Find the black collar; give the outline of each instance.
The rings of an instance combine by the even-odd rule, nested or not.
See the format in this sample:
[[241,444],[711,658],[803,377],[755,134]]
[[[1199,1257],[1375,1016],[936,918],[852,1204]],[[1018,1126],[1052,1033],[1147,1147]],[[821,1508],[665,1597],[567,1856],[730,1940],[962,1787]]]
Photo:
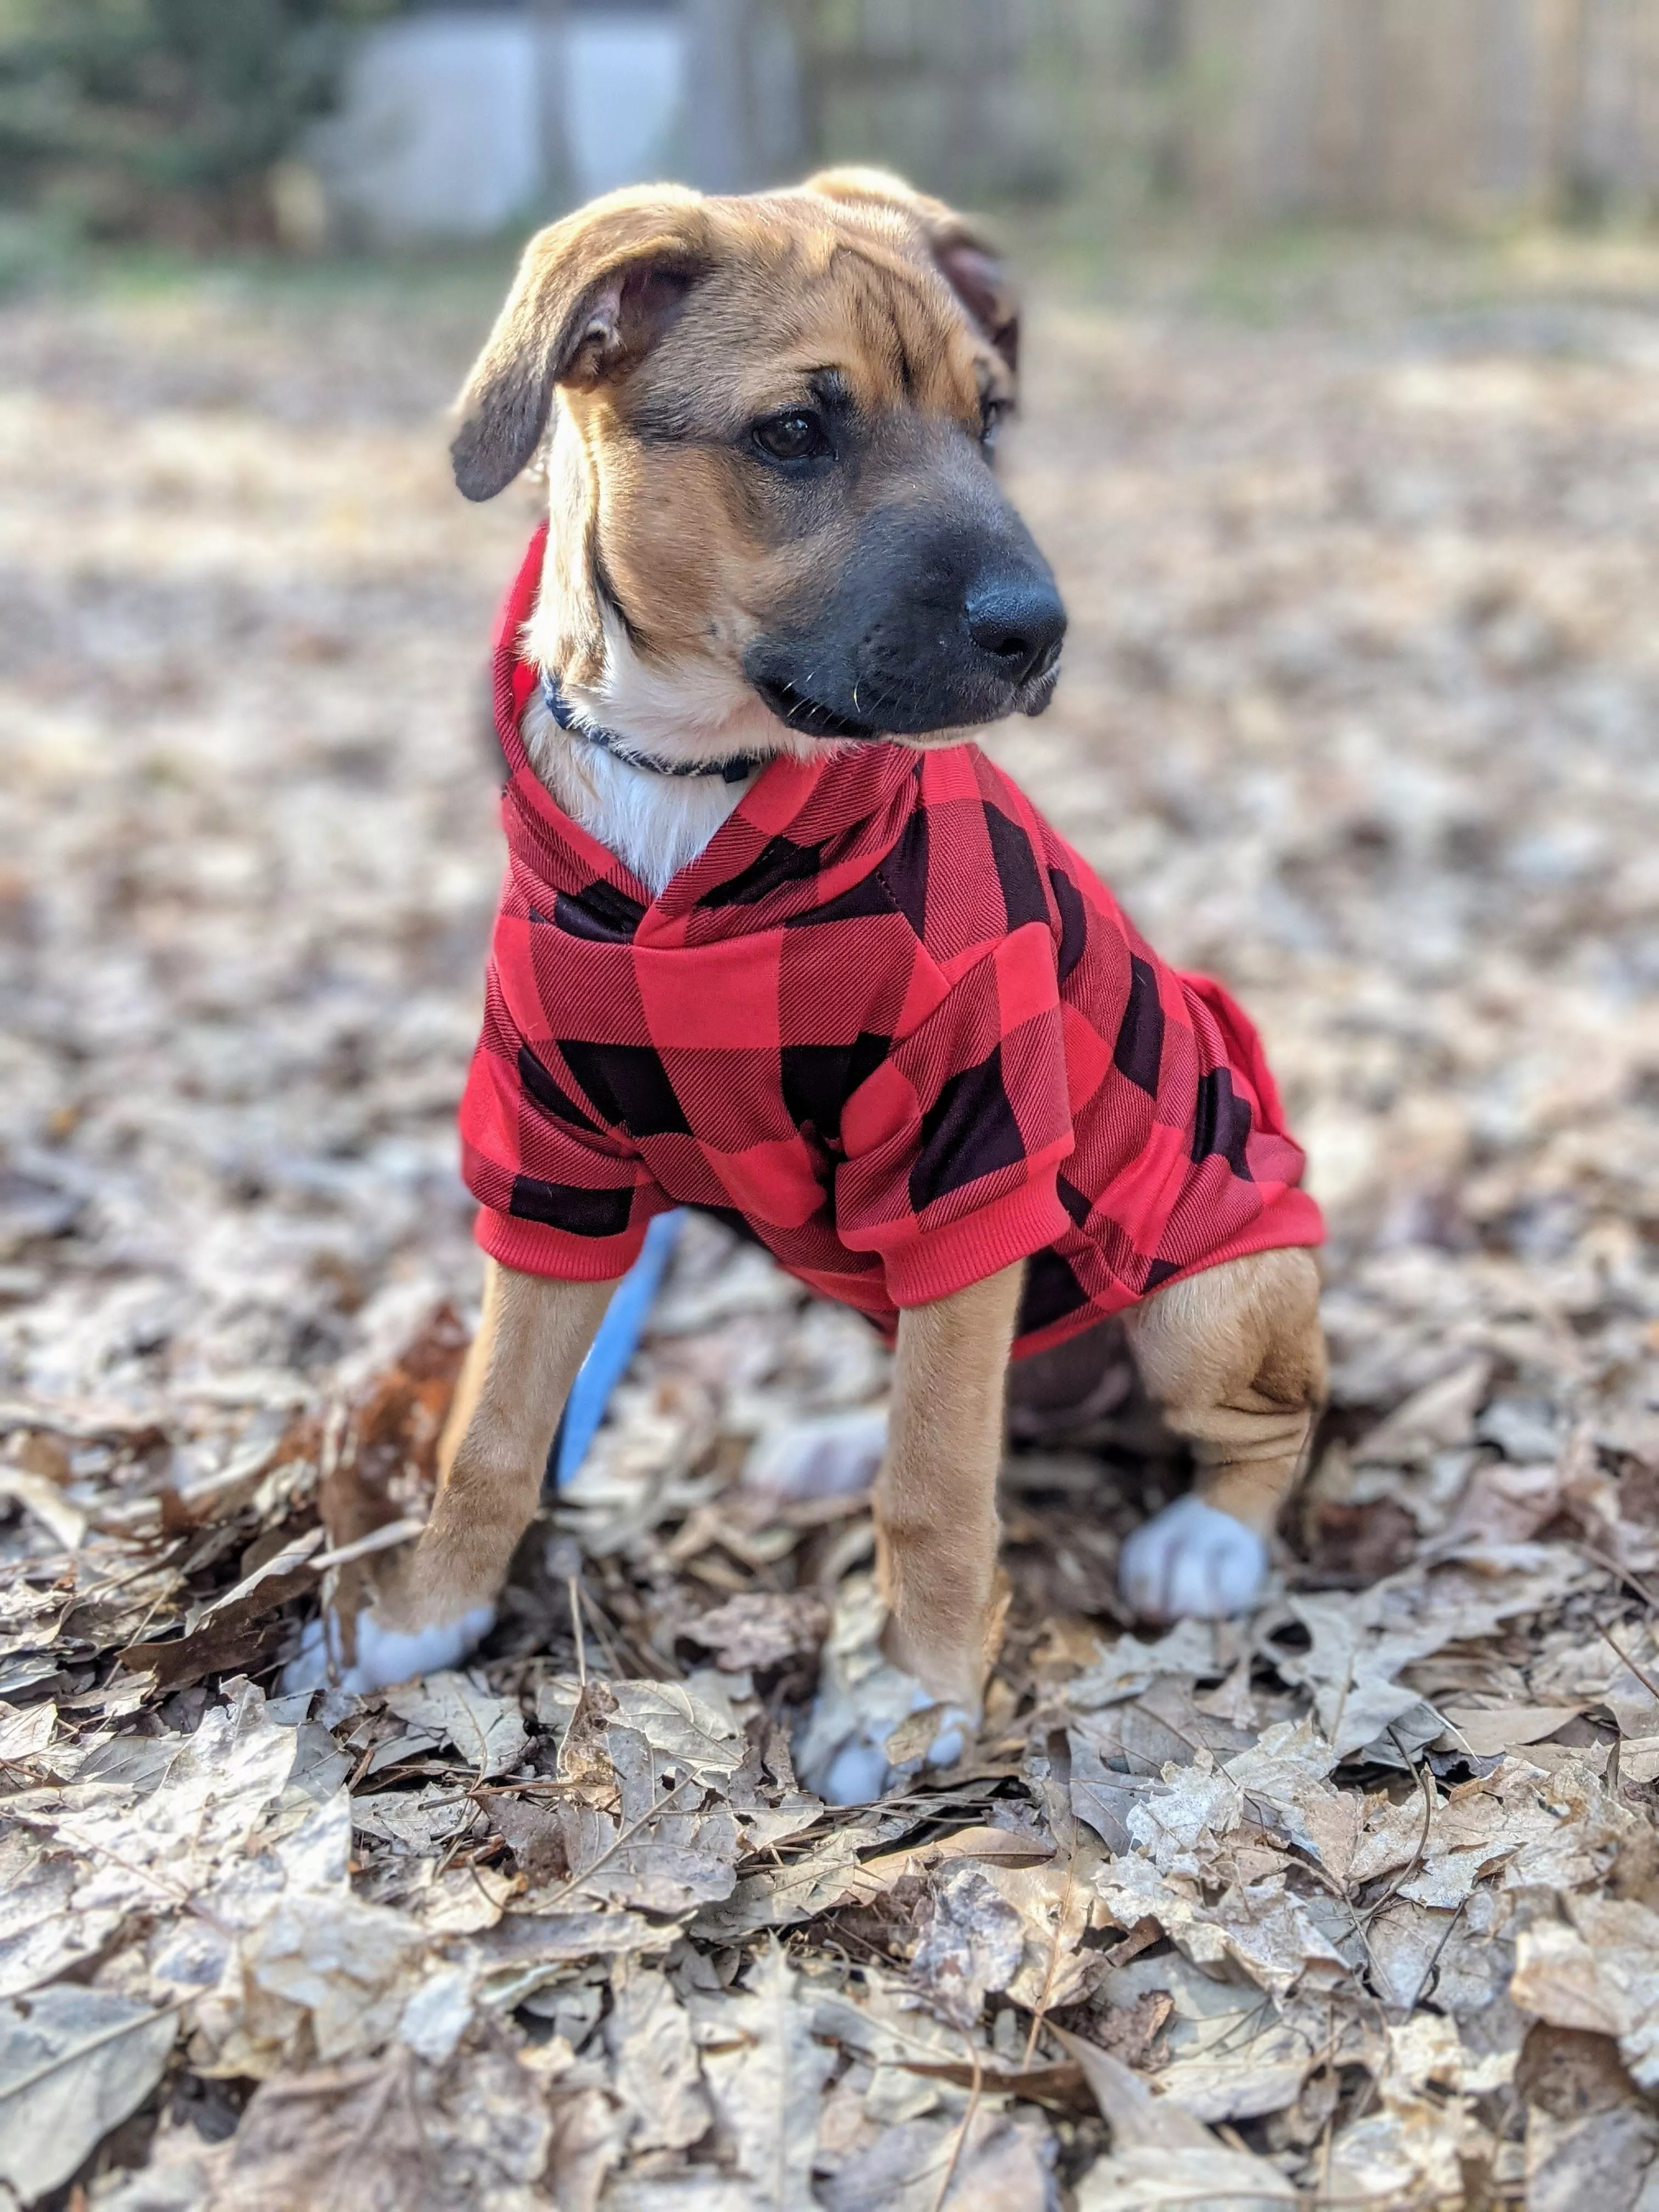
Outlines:
[[617,734],[576,718],[556,677],[550,672],[544,672],[539,683],[543,698],[557,726],[635,769],[675,778],[718,776],[729,784],[745,781],[762,763],[743,755],[726,761],[693,762],[668,761],[636,751]]

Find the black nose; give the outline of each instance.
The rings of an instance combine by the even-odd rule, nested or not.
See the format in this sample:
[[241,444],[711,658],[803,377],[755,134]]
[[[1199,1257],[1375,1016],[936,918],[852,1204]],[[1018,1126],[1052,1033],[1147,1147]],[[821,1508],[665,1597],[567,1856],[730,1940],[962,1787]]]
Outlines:
[[968,633],[975,647],[992,658],[1011,682],[1019,684],[1047,674],[1057,660],[1066,627],[1066,613],[1051,578],[1026,572],[980,578],[969,591],[964,610]]

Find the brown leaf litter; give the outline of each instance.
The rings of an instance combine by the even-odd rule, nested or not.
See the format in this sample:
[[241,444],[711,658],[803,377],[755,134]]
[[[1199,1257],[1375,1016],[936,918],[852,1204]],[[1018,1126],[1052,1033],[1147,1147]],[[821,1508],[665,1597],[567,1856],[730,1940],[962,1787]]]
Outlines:
[[1653,1239],[1659,1215],[1655,837],[1651,314],[1643,302],[1364,285],[1344,314],[1248,329],[1170,304],[1040,313],[1018,487],[1072,601],[1067,677],[1051,716],[989,738],[1173,957],[1222,969],[1261,1017],[1330,1213],[1334,1401],[1269,1601],[1249,1621],[1133,1633],[1113,1589],[1116,1543],[1183,1475],[1133,1403],[1010,1458],[1004,1501],[1014,1602],[981,1735],[960,1765],[863,1811],[829,1811],[797,1783],[793,1741],[825,1664],[831,1695],[881,1703],[867,1498],[791,1498],[778,1469],[867,1431],[888,1382],[881,1347],[709,1223],[690,1224],[651,1334],[578,1480],[526,1540],[495,1633],[471,1665],[377,1697],[281,1695],[280,1667],[320,1604],[342,1609],[420,1520],[477,1282],[449,1122],[471,1042],[499,853],[476,684],[492,604],[529,526],[525,499],[466,514],[447,488],[434,409],[491,305],[494,278],[389,277],[346,301],[250,283],[12,303],[0,316],[0,605],[9,769],[0,786],[0,927],[9,1006],[0,1062],[0,2204],[179,2212],[184,2208],[903,2208],[1650,2205],[1659,2201],[1659,1432]]

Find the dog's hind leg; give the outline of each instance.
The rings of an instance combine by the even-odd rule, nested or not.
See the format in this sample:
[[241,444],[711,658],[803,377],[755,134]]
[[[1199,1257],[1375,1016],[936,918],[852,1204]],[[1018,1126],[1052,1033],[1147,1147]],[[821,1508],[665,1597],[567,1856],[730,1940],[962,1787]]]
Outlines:
[[[363,1692],[456,1663],[487,1633],[514,1550],[535,1512],[551,1440],[568,1393],[615,1288],[614,1282],[568,1284],[517,1273],[488,1261],[482,1321],[462,1372],[439,1451],[440,1488],[431,1516],[410,1559],[381,1579],[380,1598],[355,1622],[355,1651],[333,1653],[343,1686]],[[329,1654],[322,1636],[314,1636],[285,1681],[295,1689],[321,1678]]]
[[1247,1255],[1169,1285],[1127,1313],[1129,1340],[1147,1388],[1172,1430],[1193,1443],[1199,1468],[1194,1491],[1145,1524],[1124,1546],[1119,1581],[1126,1600],[1149,1618],[1220,1617],[1246,1609],[1256,1598],[1267,1565],[1267,1540],[1300,1468],[1326,1384],[1326,1355],[1318,1316],[1319,1279],[1311,1253],[1292,1248]]

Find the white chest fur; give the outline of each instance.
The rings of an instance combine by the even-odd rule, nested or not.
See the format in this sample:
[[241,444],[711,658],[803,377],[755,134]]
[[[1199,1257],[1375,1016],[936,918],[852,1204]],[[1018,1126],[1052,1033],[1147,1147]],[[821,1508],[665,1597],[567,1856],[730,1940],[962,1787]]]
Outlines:
[[[716,762],[746,757],[762,763],[775,755],[821,759],[832,746],[788,728],[771,714],[734,666],[710,659],[655,665],[636,652],[615,617],[606,617],[604,673],[588,687],[566,683],[566,696],[580,719],[614,733],[645,756],[672,762]],[[561,729],[539,695],[532,694],[520,726],[532,766],[560,806],[657,893],[701,852],[761,772],[730,784],[719,776],[664,775],[635,769]],[[527,654],[548,667],[559,665],[553,625],[540,605],[525,631]]]
[[696,859],[753,782],[754,776],[730,784],[718,776],[670,777],[633,768],[599,749],[574,741],[556,724],[544,701],[533,696],[521,720],[520,729],[532,764],[560,807],[658,895],[678,872]]

